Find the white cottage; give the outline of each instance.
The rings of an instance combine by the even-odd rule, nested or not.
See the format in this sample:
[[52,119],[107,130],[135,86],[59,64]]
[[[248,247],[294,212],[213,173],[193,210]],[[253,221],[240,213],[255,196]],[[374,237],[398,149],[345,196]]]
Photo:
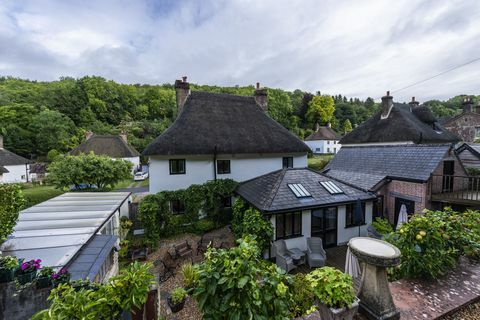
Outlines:
[[311,150],[313,154],[336,154],[340,150],[341,146],[339,142],[341,136],[336,133],[331,127],[329,123],[327,126],[319,126],[317,123],[316,131],[312,134],[305,138],[305,142]]
[[87,154],[91,152],[97,155],[104,155],[114,159],[121,159],[129,161],[132,163],[132,174],[140,170],[140,154],[135,148],[128,143],[127,136],[125,133],[118,135],[97,135],[89,131],[86,134],[86,140],[75,149],[70,152],[71,155]]
[[240,182],[283,168],[306,167],[308,148],[301,140],[267,115],[267,92],[258,85],[253,97],[196,91],[190,92],[189,85],[185,78],[175,82],[177,97],[178,119],[148,146],[142,154],[150,158],[150,192],[155,193],[165,190],[174,190],[187,188],[192,184],[201,184],[210,180],[230,178]]
[[[375,195],[307,168],[293,168],[275,171],[240,184],[236,191],[247,203],[262,212],[271,222],[274,228],[274,240],[284,239],[288,248],[299,248],[302,252],[306,250],[306,237],[322,237],[324,248],[345,245],[353,237],[367,235],[367,227],[372,221],[372,211],[376,197]],[[363,216],[359,224],[355,218],[355,211],[357,205],[361,206]]]
[[29,168],[31,161],[18,155],[11,152],[5,149],[3,145],[3,136],[0,135],[0,183],[20,183],[29,181]]

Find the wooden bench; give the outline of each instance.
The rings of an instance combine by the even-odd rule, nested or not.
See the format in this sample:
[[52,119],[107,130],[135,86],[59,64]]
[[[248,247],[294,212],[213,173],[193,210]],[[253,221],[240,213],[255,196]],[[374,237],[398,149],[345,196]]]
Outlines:
[[186,256],[190,256],[192,259],[193,254],[193,250],[191,246],[186,239],[185,241],[179,244],[176,244],[173,246],[175,251],[174,254],[169,253],[175,261],[176,260]]

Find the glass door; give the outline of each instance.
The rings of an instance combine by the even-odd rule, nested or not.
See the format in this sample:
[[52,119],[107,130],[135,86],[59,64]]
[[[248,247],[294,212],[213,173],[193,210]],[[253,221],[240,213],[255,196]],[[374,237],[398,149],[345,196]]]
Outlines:
[[311,237],[318,237],[322,238],[324,247],[331,247],[337,245],[337,207],[329,207],[327,208],[321,208],[312,210],[311,219]]

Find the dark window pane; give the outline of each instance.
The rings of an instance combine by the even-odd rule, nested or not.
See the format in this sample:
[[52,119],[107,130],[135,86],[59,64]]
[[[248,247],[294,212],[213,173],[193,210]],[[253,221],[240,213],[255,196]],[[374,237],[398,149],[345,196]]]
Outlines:
[[292,218],[293,214],[291,213],[287,213],[289,214],[285,214],[285,236],[287,237],[292,235],[293,229],[293,220]]
[[226,197],[225,196],[222,200],[222,204],[224,208],[230,208],[232,205],[232,200],[230,196]]
[[217,160],[217,173],[220,174],[227,174],[231,172],[230,169],[230,160]]
[[171,205],[172,213],[175,214],[181,214],[185,213],[185,207],[183,201],[177,200],[173,200],[171,201]]
[[325,229],[328,230],[336,229],[336,208],[334,207],[330,207],[332,208],[327,208],[325,212]]
[[185,174],[185,159],[171,159],[170,161],[169,159],[170,170],[170,174]]
[[276,238],[278,239],[284,237],[285,230],[284,227],[284,221],[285,217],[283,214],[279,214],[275,216],[276,218]]
[[292,168],[293,166],[293,157],[283,157],[283,168]]
[[293,233],[296,235],[301,235],[302,233],[302,220],[301,222],[302,214],[300,213],[295,213],[294,216],[294,228]]

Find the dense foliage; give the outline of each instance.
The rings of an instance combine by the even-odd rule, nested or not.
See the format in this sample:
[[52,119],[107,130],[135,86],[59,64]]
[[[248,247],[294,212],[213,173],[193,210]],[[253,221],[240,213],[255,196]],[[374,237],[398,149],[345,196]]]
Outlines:
[[25,204],[25,200],[23,194],[19,185],[13,184],[0,184],[0,244],[5,241],[12,232],[18,218],[18,214],[20,210]]
[[392,226],[387,219],[379,217],[377,217],[372,223],[372,225],[379,234],[384,235],[391,233],[394,231]]
[[146,301],[149,290],[149,286],[154,282],[154,275],[150,273],[151,264],[142,264],[135,262],[125,269],[121,270],[119,275],[113,277],[105,284],[99,285],[83,286],[79,289],[74,287],[73,284],[62,284],[52,290],[48,299],[51,304],[50,308],[42,311],[34,315],[32,319],[36,320],[71,319],[73,320],[78,319],[94,320],[99,319],[118,319],[123,310],[132,310],[133,308],[142,306]]
[[95,186],[99,189],[104,189],[108,187],[112,188],[120,181],[131,177],[131,173],[132,163],[128,161],[120,159],[112,159],[106,156],[99,156],[92,153],[76,156],[62,156],[56,157],[54,161],[48,166],[48,181],[60,189],[67,188],[73,186],[78,187],[83,184],[90,188]]
[[332,267],[321,267],[323,268],[316,269],[306,275],[306,279],[310,282],[310,286],[314,294],[319,300],[322,303],[331,308],[343,308],[345,307],[350,308],[356,297],[353,287],[353,281],[351,276],[340,271]]
[[234,205],[233,211],[232,230],[237,238],[241,238],[248,235],[255,239],[261,252],[263,252],[268,249],[273,238],[273,227],[271,222],[267,219],[265,219],[259,211],[246,205],[243,200],[239,198]]
[[387,236],[386,239],[398,247],[402,254],[401,264],[391,272],[397,277],[437,278],[453,267],[460,256],[465,255],[472,258],[480,259],[480,211],[467,211],[463,213],[454,212],[450,208],[443,211],[425,211],[424,215],[414,215],[397,231]]
[[198,284],[193,293],[203,314],[204,319],[289,319],[289,309],[291,294],[288,289],[289,278],[276,266],[260,258],[259,251],[255,241],[247,237],[238,241],[238,246],[227,250],[209,248],[205,255],[205,261],[199,265],[199,277]]
[[[174,191],[163,191],[153,195],[149,195],[142,199],[139,206],[138,216],[144,226],[145,232],[145,241],[152,246],[156,246],[159,238],[187,232],[203,233],[219,226],[224,225],[230,221],[230,208],[224,208],[222,200],[231,196],[237,185],[236,181],[229,179],[220,180],[210,181],[202,185],[192,185],[186,189],[182,189]],[[172,203],[174,201],[184,209],[182,213],[174,213]],[[199,219],[202,217],[207,219]]]

